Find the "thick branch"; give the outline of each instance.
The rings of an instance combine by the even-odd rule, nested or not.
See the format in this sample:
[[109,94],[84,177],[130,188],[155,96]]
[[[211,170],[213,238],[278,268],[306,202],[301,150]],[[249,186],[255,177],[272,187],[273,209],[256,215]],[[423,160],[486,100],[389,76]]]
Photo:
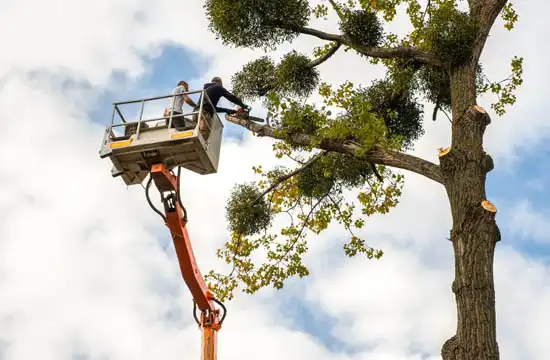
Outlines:
[[411,58],[424,64],[441,65],[441,61],[435,56],[427,52],[411,47],[377,48],[379,47],[372,48],[355,45],[345,36],[333,34],[310,28],[304,27],[292,29],[302,34],[310,35],[324,40],[333,41],[350,47],[364,55],[376,58]]
[[328,153],[324,151],[314,156],[302,166],[291,172],[285,175],[278,178],[273,182],[271,186],[259,195],[254,201],[257,201],[285,181],[291,178],[307,168],[311,166],[321,158]]
[[[288,136],[280,136],[275,133],[275,129],[266,125],[260,125],[247,120],[228,115],[226,115],[226,119],[235,124],[246,128],[256,134],[286,141],[294,145],[307,146],[315,145],[319,149],[357,156],[356,154],[357,150],[361,150],[361,145],[348,141],[344,142],[327,139],[319,139],[311,135],[303,134],[296,134]],[[439,166],[426,160],[410,155],[395,151],[384,149],[378,146],[374,146],[373,148],[369,149],[362,158],[373,164],[378,164],[408,170],[424,176],[437,182],[443,184],[443,178]]]
[[479,27],[477,36],[473,46],[473,59],[475,63],[477,63],[485,45],[489,33],[496,19],[506,4],[508,0],[471,0],[470,5],[471,14],[476,20]]
[[341,44],[346,44],[346,38],[341,35],[333,34],[318,30],[306,27],[302,27],[298,28],[288,29],[295,31],[299,33],[313,36],[323,40],[334,41]]
[[427,52],[411,47],[378,48],[372,48],[355,46],[350,44],[350,46],[360,53],[364,55],[376,58],[411,58],[421,63],[425,64],[429,64],[438,66],[442,65],[441,61],[435,56]]
[[317,59],[316,59],[312,61],[308,64],[308,67],[312,68],[317,66],[321,64],[327,60],[334,55],[341,46],[341,45],[342,44],[337,42],[327,53]]

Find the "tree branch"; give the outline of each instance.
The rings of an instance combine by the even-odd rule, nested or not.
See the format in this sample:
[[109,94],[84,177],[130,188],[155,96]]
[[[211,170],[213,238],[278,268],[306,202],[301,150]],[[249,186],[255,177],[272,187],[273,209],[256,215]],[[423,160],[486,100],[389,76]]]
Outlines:
[[[225,115],[226,120],[235,124],[243,127],[260,136],[265,136],[280,140],[286,141],[294,145],[307,146],[314,146],[322,150],[332,151],[351,155],[357,157],[356,150],[362,150],[362,146],[354,142],[347,141],[343,142],[329,139],[319,139],[314,136],[305,134],[295,134],[287,136],[279,135],[275,133],[275,129],[269,126],[257,124],[250,121],[229,115]],[[376,145],[368,150],[362,158],[374,164],[378,164],[407,170],[422,175],[439,183],[443,184],[444,180],[439,166],[424,159],[396,151],[384,149]]]
[[270,192],[282,183],[287,180],[291,178],[312,165],[329,152],[324,151],[314,156],[302,166],[291,172],[285,175],[278,178],[273,182],[271,186],[259,195],[255,200],[255,202]]
[[300,28],[296,28],[288,29],[295,31],[299,33],[313,36],[323,40],[334,41],[341,44],[346,44],[346,40],[344,36],[335,34],[333,34],[307,27],[298,27]]
[[344,19],[344,15],[341,10],[338,6],[334,0],[328,0],[335,11],[340,19],[341,20],[343,21]]
[[364,55],[376,58],[411,58],[419,62],[438,66],[442,64],[440,60],[435,56],[429,53],[413,47],[373,48],[355,45],[346,36],[333,34],[310,28],[304,27],[290,29],[299,33],[313,36],[324,40],[333,41],[350,47]]
[[428,0],[427,3],[426,7],[423,13],[421,21],[424,26],[425,24],[424,22],[425,18],[425,17],[431,5],[431,0]]
[[278,266],[288,255],[294,248],[296,244],[301,238],[309,220],[313,214],[318,205],[330,194],[328,192],[320,198],[315,204],[310,206],[310,210],[307,215],[303,214],[305,217],[299,232],[297,235],[289,245],[287,249],[284,254],[280,257],[276,263],[272,265],[268,274],[265,275],[271,275],[274,269],[278,267]]
[[372,171],[373,173],[380,182],[383,182],[383,178],[382,177],[378,171],[374,163],[369,163]]
[[317,66],[328,60],[328,59],[334,55],[341,46],[341,43],[336,42],[336,44],[325,54],[317,59],[316,59],[312,61],[308,64],[308,67],[312,68]]
[[476,20],[479,26],[478,33],[473,45],[473,59],[475,63],[477,63],[485,45],[489,33],[496,19],[508,1],[509,0],[471,0],[470,5],[470,10],[471,14]]

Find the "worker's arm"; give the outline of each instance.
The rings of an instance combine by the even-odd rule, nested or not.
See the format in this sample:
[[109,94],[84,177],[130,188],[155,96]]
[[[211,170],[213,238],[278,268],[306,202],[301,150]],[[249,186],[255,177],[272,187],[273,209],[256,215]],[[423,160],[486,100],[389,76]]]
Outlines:
[[221,87],[220,90],[222,92],[222,96],[233,103],[243,108],[244,108],[248,107],[243,103],[241,99],[231,93],[226,89],[223,87]]
[[197,106],[194,102],[186,93],[187,91],[182,88],[180,92],[183,96],[184,101],[193,108]]
[[186,91],[182,85],[177,92],[178,95],[182,95],[183,98],[185,102],[186,103],[192,107],[194,108],[197,106],[191,98],[186,94],[188,91],[187,89]]
[[192,99],[187,96],[188,95],[183,95],[184,101],[189,105],[194,108],[197,107],[197,106]]
[[236,113],[236,110],[232,109],[225,108],[221,107],[216,107],[216,112],[223,113],[232,114]]

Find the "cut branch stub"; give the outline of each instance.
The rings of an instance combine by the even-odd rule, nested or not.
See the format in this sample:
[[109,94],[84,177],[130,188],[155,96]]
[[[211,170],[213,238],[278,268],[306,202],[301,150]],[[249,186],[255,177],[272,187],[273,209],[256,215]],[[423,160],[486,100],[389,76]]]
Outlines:
[[463,117],[464,119],[468,119],[471,121],[478,122],[482,122],[483,125],[486,126],[490,124],[491,120],[488,114],[485,109],[478,105],[472,105],[467,109],[465,114]]
[[487,113],[486,112],[482,107],[478,105],[474,105],[473,108],[475,110],[483,114]]
[[494,169],[494,162],[492,158],[489,154],[485,153],[484,159],[483,162],[483,168],[485,172],[486,174]]
[[488,200],[485,200],[481,202],[481,206],[487,211],[491,212],[492,213],[496,213],[497,211],[496,207]]
[[452,129],[452,145],[455,150],[466,151],[468,159],[474,157],[478,162],[483,155],[483,136],[487,126],[490,124],[490,118],[487,112],[482,108],[477,105],[472,105],[466,109],[463,115],[453,120]]
[[438,157],[441,158],[446,155],[451,151],[451,147],[447,147],[445,148],[440,148],[438,149],[439,151]]
[[451,153],[452,147],[442,147],[438,149],[438,155],[440,166],[441,172],[444,176],[446,180],[450,177],[456,172],[457,166],[460,166],[460,162],[457,162],[457,157],[456,150]]
[[490,116],[488,114],[485,109],[478,105],[474,105],[473,107],[472,105],[472,110],[473,110],[479,114],[478,116],[478,120],[480,120],[484,121],[485,125],[486,126],[490,124],[491,122]]

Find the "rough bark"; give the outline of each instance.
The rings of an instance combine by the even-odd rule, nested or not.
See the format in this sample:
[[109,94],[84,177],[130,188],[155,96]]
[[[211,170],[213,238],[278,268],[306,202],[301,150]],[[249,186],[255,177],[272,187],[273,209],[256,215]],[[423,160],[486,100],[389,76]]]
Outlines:
[[483,109],[476,106],[475,70],[488,36],[496,18],[508,0],[469,0],[470,12],[478,24],[478,32],[470,61],[451,71],[452,133],[452,144],[449,152],[440,157],[441,170],[451,207],[453,226],[450,239],[453,245],[455,260],[455,278],[451,287],[456,299],[458,321],[456,334],[447,340],[443,346],[441,353],[443,360],[496,360],[500,358],[497,340],[494,279],[493,274],[493,262],[496,243],[500,240],[500,232],[495,220],[496,208],[487,210],[480,204],[486,200],[486,174],[493,169],[493,161],[483,148],[483,136],[486,128],[490,123],[490,119]]
[[443,360],[499,360],[499,352],[496,337],[496,323],[495,296],[493,276],[493,261],[496,242],[500,240],[500,233],[495,220],[495,213],[484,208],[481,203],[487,199],[485,187],[486,175],[493,167],[492,158],[483,151],[483,136],[490,119],[487,113],[476,105],[475,74],[475,63],[467,63],[451,72],[452,105],[453,109],[452,140],[450,151],[440,157],[441,170],[451,207],[453,226],[450,239],[453,245],[455,260],[455,278],[451,287],[456,299],[458,320],[456,334],[444,343],[441,353]]

